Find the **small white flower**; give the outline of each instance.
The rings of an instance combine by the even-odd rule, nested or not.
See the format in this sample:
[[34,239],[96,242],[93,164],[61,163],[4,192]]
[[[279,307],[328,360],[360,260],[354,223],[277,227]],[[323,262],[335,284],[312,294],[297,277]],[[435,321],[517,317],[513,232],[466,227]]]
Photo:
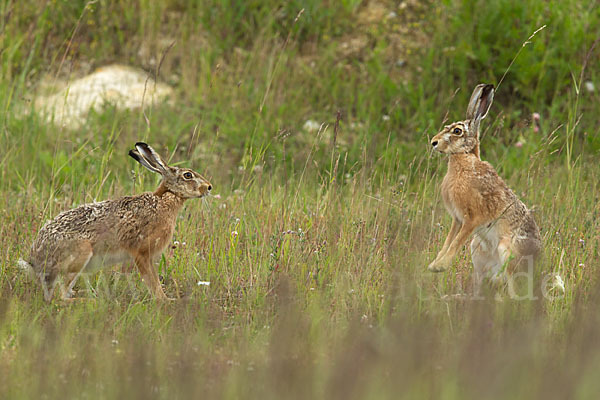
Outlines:
[[390,121],[391,117],[388,115],[383,115],[382,118],[382,120],[386,122],[389,121]]
[[208,281],[198,281],[197,284],[199,286],[210,286],[210,282]]
[[309,119],[309,120],[306,121],[303,126],[303,129],[308,132],[314,132],[319,130],[320,126],[321,125],[317,122]]
[[553,280],[552,289],[556,289],[560,290],[561,293],[565,293],[565,285],[563,280],[561,276],[557,274],[555,274],[553,278]]
[[584,84],[586,90],[591,93],[595,91],[595,86],[593,82],[591,81],[586,81]]

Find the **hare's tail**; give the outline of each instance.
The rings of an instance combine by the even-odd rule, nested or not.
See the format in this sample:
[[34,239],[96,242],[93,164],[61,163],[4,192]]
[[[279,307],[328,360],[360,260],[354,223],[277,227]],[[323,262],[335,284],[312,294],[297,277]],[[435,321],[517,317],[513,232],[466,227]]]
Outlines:
[[34,278],[36,274],[34,268],[32,264],[22,259],[18,259],[17,263],[20,269],[26,273],[30,278]]

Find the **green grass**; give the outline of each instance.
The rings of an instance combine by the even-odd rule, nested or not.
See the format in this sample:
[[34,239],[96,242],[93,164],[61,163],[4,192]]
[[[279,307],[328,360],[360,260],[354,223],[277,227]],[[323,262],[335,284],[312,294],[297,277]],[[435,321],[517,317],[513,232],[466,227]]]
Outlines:
[[[451,1],[398,5],[392,2],[326,1],[171,1],[109,2],[57,1],[5,2],[0,3],[0,238],[0,398],[593,398],[600,388],[595,374],[600,364],[598,297],[600,191],[598,91],[587,92],[581,82],[600,84],[600,48],[590,51],[599,34],[600,14],[596,7],[575,1]],[[536,288],[545,274],[560,274],[567,288],[564,297],[534,301],[496,300],[491,292],[480,302],[453,297],[470,291],[472,271],[468,251],[463,252],[446,274],[432,275],[425,270],[443,243],[450,221],[438,192],[447,161],[429,149],[428,140],[447,119],[462,118],[471,89],[480,82],[498,83],[525,40],[542,25],[547,25],[523,49],[504,78],[484,127],[482,154],[534,212],[544,240],[544,258],[536,273]],[[26,254],[40,226],[59,212],[80,204],[154,189],[159,179],[126,156],[137,140],[145,140],[176,163],[192,167],[210,179],[218,196],[205,203],[190,200],[180,215],[173,240],[178,242],[156,263],[167,294],[181,300],[161,305],[153,301],[137,273],[121,274],[117,268],[91,275],[76,286],[82,302],[44,304],[41,289],[19,272],[15,261]],[[32,102],[44,76],[61,79],[113,62],[141,66],[176,87],[176,102],[147,110],[148,124],[141,112],[124,112],[110,108],[90,115],[85,126],[72,132],[49,124],[32,112]],[[308,119],[327,124],[319,134],[302,128]],[[342,116],[334,148],[333,131],[338,109]],[[542,114],[537,133],[530,120],[533,111]],[[157,64],[172,41],[160,69]],[[347,43],[364,43],[348,51]]]

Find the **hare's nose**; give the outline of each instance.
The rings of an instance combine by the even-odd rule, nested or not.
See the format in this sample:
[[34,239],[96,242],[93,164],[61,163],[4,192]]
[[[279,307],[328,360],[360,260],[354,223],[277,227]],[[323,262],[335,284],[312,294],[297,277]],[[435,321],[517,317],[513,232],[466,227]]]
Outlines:
[[439,141],[435,140],[431,142],[432,146],[435,147],[437,146],[438,142]]

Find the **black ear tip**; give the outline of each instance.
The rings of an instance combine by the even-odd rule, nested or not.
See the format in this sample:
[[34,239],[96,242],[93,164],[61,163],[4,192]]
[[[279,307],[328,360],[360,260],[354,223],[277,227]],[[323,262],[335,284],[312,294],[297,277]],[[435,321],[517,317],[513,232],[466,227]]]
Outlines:
[[137,146],[144,147],[148,147],[147,143],[143,142],[136,142],[135,147],[139,147]]
[[128,155],[136,160],[140,159],[139,158],[139,157],[138,153],[134,150],[129,150]]

